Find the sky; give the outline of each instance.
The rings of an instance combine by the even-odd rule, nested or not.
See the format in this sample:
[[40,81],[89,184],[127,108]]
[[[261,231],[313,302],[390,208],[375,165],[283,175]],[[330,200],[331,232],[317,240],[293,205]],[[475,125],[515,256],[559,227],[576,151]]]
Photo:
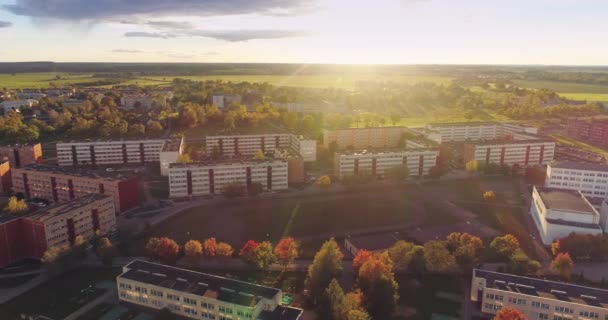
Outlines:
[[556,65],[608,65],[608,1],[602,0],[357,0],[66,0],[0,0],[0,61],[113,62],[243,62],[383,64],[533,64]]

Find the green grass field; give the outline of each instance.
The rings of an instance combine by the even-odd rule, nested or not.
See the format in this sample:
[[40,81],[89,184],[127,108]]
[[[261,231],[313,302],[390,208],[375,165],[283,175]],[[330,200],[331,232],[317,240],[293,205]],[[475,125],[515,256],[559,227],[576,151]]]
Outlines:
[[585,101],[594,102],[608,102],[608,93],[559,93],[559,95],[563,97],[568,99]]
[[547,81],[539,81],[519,80],[515,80],[514,83],[521,87],[536,89],[550,89],[555,91],[559,93],[570,94],[576,93],[577,94],[608,94],[608,85],[587,84],[583,83],[571,83],[567,82]]

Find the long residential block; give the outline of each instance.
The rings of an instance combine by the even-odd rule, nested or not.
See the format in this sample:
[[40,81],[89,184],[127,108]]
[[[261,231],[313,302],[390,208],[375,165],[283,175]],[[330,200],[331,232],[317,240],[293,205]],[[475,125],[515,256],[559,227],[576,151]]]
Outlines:
[[427,175],[432,167],[436,165],[439,151],[432,148],[409,148],[402,150],[367,151],[336,152],[334,159],[334,175],[340,178],[365,174],[375,177],[384,175],[386,170],[396,167],[403,166],[407,166],[410,176],[418,176]]
[[588,197],[601,198],[606,198],[608,195],[608,165],[565,161],[556,161],[548,164],[546,174],[545,186],[550,187],[579,191],[584,195]]
[[290,148],[295,152],[300,154],[305,162],[316,161],[316,140],[306,139],[304,137],[288,133],[278,133],[276,134],[231,135],[220,135],[206,136],[205,139],[206,150],[207,154],[218,154],[222,156],[251,156],[260,151],[265,153],[272,152],[276,149],[285,148]]
[[89,141],[83,141],[61,142],[56,144],[58,166],[73,166],[129,164],[137,164],[161,162],[161,174],[166,176],[169,163],[176,162],[180,154],[183,153],[183,138],[177,138],[173,139],[153,139],[131,140]]
[[409,132],[409,129],[405,127],[374,127],[372,128],[353,128],[333,130],[326,130],[323,134],[323,143],[326,148],[330,148],[330,145],[335,144],[337,150],[352,149],[358,150],[363,149],[377,149],[398,147],[400,141],[405,133]]
[[474,160],[484,163],[491,163],[499,165],[512,165],[516,164],[522,166],[543,165],[553,160],[555,151],[555,142],[551,140],[529,135],[522,135],[512,139],[502,139],[486,141],[469,142],[465,143],[464,150],[464,163]]
[[158,311],[166,308],[176,315],[189,319],[230,320],[244,319],[265,320],[297,320],[301,318],[303,310],[282,305],[282,291],[278,289],[235,280],[222,277],[139,260],[136,260],[123,267],[123,273],[116,278],[119,300],[123,303]]
[[169,172],[169,177],[170,197],[174,198],[206,195],[213,194],[221,194],[223,189],[229,184],[234,183],[239,183],[245,186],[249,186],[253,183],[260,183],[265,190],[284,190],[288,188],[288,165],[286,160],[269,160],[225,161],[198,163],[175,163],[170,165]]
[[42,162],[42,148],[40,142],[35,144],[26,144],[4,145],[0,145],[0,161],[5,160],[9,162],[12,168],[16,168],[24,166],[31,164],[36,164]]
[[503,308],[511,307],[522,311],[528,319],[563,320],[577,319],[582,320],[608,319],[608,290],[604,290],[590,287],[551,281],[496,272],[474,269],[471,284],[470,300],[477,302],[481,308],[481,312],[486,315],[493,315]]
[[603,145],[608,145],[608,117],[597,117],[593,118],[569,118],[567,124],[568,135],[575,138]]
[[76,236],[82,236],[87,240],[95,236],[96,231],[106,235],[116,228],[114,201],[110,195],[90,194],[68,202],[44,208],[23,216],[0,216],[0,268],[25,258],[40,259],[47,248],[73,245]]
[[116,212],[122,212],[139,205],[139,178],[102,171],[97,171],[81,168],[62,167],[43,165],[29,165],[22,168],[12,169],[12,180],[14,192],[22,193],[26,198],[42,198],[54,203],[66,202],[93,193],[106,194],[112,196]]
[[568,190],[544,187],[534,187],[532,195],[532,200],[530,208],[530,213],[540,234],[543,244],[549,246],[556,240],[566,237],[571,233],[596,235],[597,234],[602,234],[606,226],[601,224],[606,220],[601,218],[600,214],[586,198],[579,191],[573,190]]
[[471,140],[492,140],[515,133],[520,133],[537,134],[539,129],[532,127],[528,127],[523,125],[512,123],[486,122],[456,122],[454,123],[432,123],[427,125],[427,129],[437,133],[441,136],[441,142],[461,142]]

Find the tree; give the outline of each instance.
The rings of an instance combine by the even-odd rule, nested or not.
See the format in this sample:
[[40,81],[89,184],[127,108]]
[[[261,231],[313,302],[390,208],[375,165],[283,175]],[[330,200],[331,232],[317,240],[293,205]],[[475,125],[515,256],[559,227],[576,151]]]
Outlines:
[[316,305],[318,297],[322,295],[323,291],[328,285],[332,279],[337,277],[342,272],[342,260],[344,255],[342,254],[336,241],[333,238],[324,242],[320,249],[315,255],[313,262],[309,265],[305,282],[305,286],[308,291],[308,295],[312,300]]
[[409,176],[409,170],[407,166],[405,165],[401,165],[392,167],[386,169],[384,173],[386,177],[394,180],[399,181],[407,179]]
[[112,265],[112,261],[115,255],[115,249],[112,243],[109,238],[105,237],[98,239],[97,249],[97,253],[102,259],[103,264],[106,265],[110,266]]
[[320,308],[319,307],[318,317],[323,319],[332,320],[341,320],[341,311],[342,305],[344,301],[344,292],[338,281],[336,279],[332,279],[329,285],[324,291]]
[[354,320],[358,320],[360,319],[367,320],[371,319],[368,313],[363,307],[363,294],[360,289],[357,289],[348,293],[344,296],[342,304],[340,308],[340,314],[339,319]]
[[217,246],[217,250],[216,253],[219,258],[226,259],[232,257],[234,251],[232,247],[232,246],[227,243],[223,242],[219,242]]
[[149,121],[146,128],[146,133],[152,136],[157,136],[161,135],[164,129],[163,128],[160,122],[156,121]]
[[216,256],[218,248],[218,243],[214,237],[211,237],[211,238],[204,240],[203,246],[204,248],[204,253],[206,257],[211,258]]
[[5,209],[9,214],[18,215],[22,214],[28,211],[28,206],[24,199],[19,200],[16,196],[11,196],[9,199],[7,206]]
[[404,240],[399,240],[390,248],[388,250],[389,257],[390,257],[394,264],[395,269],[403,270],[407,269],[411,261],[412,256],[409,254],[415,246],[415,244]]
[[483,244],[482,240],[479,237],[473,236],[467,233],[459,233],[455,232],[448,235],[446,239],[446,247],[455,258],[458,265],[465,270],[471,268],[478,260]]
[[230,198],[241,197],[246,195],[246,190],[245,186],[241,183],[237,182],[233,182],[224,186],[222,193],[223,193],[225,197]]
[[389,319],[396,306],[399,296],[397,292],[398,285],[394,278],[393,265],[387,252],[374,255],[371,259],[367,259],[359,269],[357,281],[360,288],[363,294],[363,304],[373,319]]
[[247,186],[247,191],[249,196],[256,196],[260,194],[265,190],[263,190],[263,186],[261,183],[257,182],[253,182]]
[[432,166],[429,170],[429,176],[434,179],[437,179],[444,175],[446,170],[445,169],[443,166],[437,165],[436,166]]
[[298,256],[298,243],[292,237],[288,237],[280,240],[276,246],[274,252],[279,262],[284,266],[284,270],[286,270],[288,265],[292,263]]
[[428,271],[435,272],[443,272],[451,270],[456,266],[456,261],[453,255],[449,251],[446,247],[445,243],[441,241],[430,241],[424,244],[424,252],[425,266]]
[[259,246],[256,256],[255,263],[255,268],[262,270],[267,270],[269,266],[273,264],[276,260],[276,257],[273,251],[273,247],[271,241],[263,241]]
[[483,193],[483,199],[487,201],[492,201],[496,199],[496,195],[494,191],[490,190]]
[[259,243],[253,240],[248,240],[245,244],[241,249],[239,253],[239,256],[247,263],[253,266],[255,265],[257,253],[258,253],[260,245]]
[[266,157],[263,151],[261,150],[260,150],[256,153],[255,154],[253,158],[255,160],[265,160],[266,158]]
[[163,263],[169,264],[173,264],[177,258],[180,248],[176,241],[166,237],[161,237],[156,250],[156,254]]
[[498,311],[493,320],[527,320],[527,319],[524,314],[520,311],[514,308],[507,307]]
[[465,164],[465,167],[467,171],[472,173],[475,172],[479,171],[480,167],[479,162],[476,160],[471,160]]
[[160,242],[160,238],[156,237],[151,237],[146,244],[145,249],[146,255],[154,260],[156,260],[159,258],[157,249]]
[[564,280],[569,280],[571,276],[574,264],[569,254],[567,253],[558,253],[552,261],[550,266],[550,270],[555,274],[560,276]]
[[510,234],[505,235],[496,237],[491,243],[489,247],[502,257],[507,259],[511,257],[516,250],[520,248],[520,244],[518,239],[514,236]]
[[184,153],[180,155],[179,154],[177,161],[179,163],[189,163],[193,162],[193,161],[189,154],[185,153]]
[[521,275],[536,274],[542,267],[540,262],[530,259],[529,257],[522,249],[518,248],[511,256],[508,261],[507,266],[507,271],[510,273]]
[[77,235],[74,240],[71,251],[71,255],[72,255],[78,258],[83,259],[87,256],[87,242],[83,235]]
[[320,177],[319,177],[317,181],[316,180],[316,185],[320,187],[325,188],[331,186],[332,182],[330,177],[328,175],[324,175]]
[[202,256],[203,252],[203,246],[200,241],[196,240],[190,240],[185,243],[184,248],[184,253],[186,257],[187,257],[194,262],[195,261],[196,261]]
[[353,310],[349,311],[346,319],[349,320],[370,320],[371,318],[369,314],[364,310]]
[[373,258],[373,252],[367,250],[361,249],[363,250],[359,250],[353,259],[353,263],[352,263],[355,274],[358,274],[360,267],[366,262]]

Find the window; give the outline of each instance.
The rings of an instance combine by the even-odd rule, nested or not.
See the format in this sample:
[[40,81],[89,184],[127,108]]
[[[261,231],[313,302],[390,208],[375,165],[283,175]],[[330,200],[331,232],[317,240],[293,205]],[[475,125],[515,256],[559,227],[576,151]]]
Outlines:
[[167,294],[167,299],[174,301],[179,301],[180,299],[178,298],[180,297],[172,294]]

